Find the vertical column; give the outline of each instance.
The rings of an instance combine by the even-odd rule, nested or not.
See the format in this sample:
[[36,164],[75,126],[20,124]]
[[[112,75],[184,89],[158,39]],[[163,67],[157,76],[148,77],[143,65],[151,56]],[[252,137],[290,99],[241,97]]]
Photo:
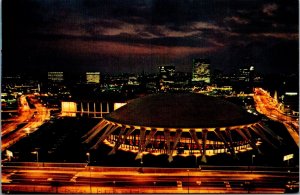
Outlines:
[[171,150],[170,145],[170,130],[168,129],[164,129],[164,139],[166,144],[164,145],[168,148],[165,149],[165,153],[168,155],[170,155]]
[[89,109],[89,102],[87,102],[87,109],[88,117],[90,112]]
[[135,149],[135,148],[137,144],[136,145],[137,140],[136,133],[132,136],[134,136],[133,139],[134,140],[133,143],[133,149]]
[[[202,156],[201,161],[206,163],[207,162],[206,159],[206,148],[207,134],[208,130],[204,129],[202,131],[202,150],[203,150],[202,152]],[[201,151],[200,152],[201,154]]]
[[83,116],[83,112],[84,112],[83,108],[83,104],[82,101],[80,105],[81,109],[81,116]]
[[107,101],[107,113],[109,113],[109,103]]
[[193,154],[192,153],[192,138],[190,138],[189,148],[190,150],[189,151],[189,155]]
[[94,101],[94,117],[96,117],[96,105]]
[[100,117],[102,118],[103,117],[102,106],[102,102],[100,102]]

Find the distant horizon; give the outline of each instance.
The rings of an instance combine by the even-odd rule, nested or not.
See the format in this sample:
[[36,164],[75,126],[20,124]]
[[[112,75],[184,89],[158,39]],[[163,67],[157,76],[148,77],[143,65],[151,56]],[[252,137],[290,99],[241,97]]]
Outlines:
[[[123,75],[121,74],[130,75],[140,75],[144,74],[149,75],[154,75],[159,73],[158,67],[157,65],[157,70],[154,70],[150,72],[145,71],[125,72],[113,72],[115,71],[109,72],[105,71],[93,70],[63,70],[59,69],[55,70],[40,70],[39,74],[37,75],[34,71],[34,70],[30,71],[14,72],[3,72],[2,70],[2,77],[20,76],[24,75],[31,76],[39,76],[43,75],[47,76],[48,71],[49,72],[62,72],[67,75],[73,75],[71,74],[79,75],[84,74],[88,72],[100,72],[100,75]],[[299,76],[298,72],[290,72],[288,73],[278,72],[272,73],[274,72],[259,72],[255,69],[254,68],[255,73],[262,76],[295,76],[299,77]],[[223,71],[219,69],[210,69],[211,73],[215,71],[220,71],[225,75],[231,75],[237,73],[239,69],[244,67],[246,66],[241,66],[234,70],[228,71]],[[187,73],[192,75],[192,70],[188,71],[183,71],[175,69],[175,73]]]

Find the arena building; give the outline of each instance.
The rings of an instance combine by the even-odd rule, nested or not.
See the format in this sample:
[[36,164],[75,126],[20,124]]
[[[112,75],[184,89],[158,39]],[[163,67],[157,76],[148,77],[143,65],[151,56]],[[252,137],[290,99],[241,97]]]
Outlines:
[[273,139],[279,139],[258,117],[247,112],[238,106],[223,99],[194,93],[185,93],[183,94],[155,94],[132,100],[125,105],[114,111],[108,114],[91,130],[84,137],[84,143],[91,144],[91,149],[97,149],[100,145],[103,142],[112,146],[112,151],[108,154],[114,154],[118,148],[120,149],[137,153],[136,159],[140,159],[144,153],[150,153],[155,155],[164,154],[169,156],[168,160],[171,162],[174,155],[192,155],[201,156],[201,161],[206,162],[206,156],[216,155],[222,153],[229,153],[235,158],[237,153],[253,149],[260,153],[258,146],[263,142],[267,142],[274,147]]

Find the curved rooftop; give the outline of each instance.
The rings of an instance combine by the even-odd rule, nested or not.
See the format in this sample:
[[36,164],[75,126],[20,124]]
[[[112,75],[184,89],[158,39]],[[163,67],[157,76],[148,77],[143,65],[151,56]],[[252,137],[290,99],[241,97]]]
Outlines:
[[193,93],[181,93],[179,94],[154,94],[129,101],[129,103],[105,116],[104,118],[109,121],[121,124],[128,125],[150,127],[175,128],[207,128],[226,127],[251,124],[257,122],[258,118],[232,103],[219,98]]

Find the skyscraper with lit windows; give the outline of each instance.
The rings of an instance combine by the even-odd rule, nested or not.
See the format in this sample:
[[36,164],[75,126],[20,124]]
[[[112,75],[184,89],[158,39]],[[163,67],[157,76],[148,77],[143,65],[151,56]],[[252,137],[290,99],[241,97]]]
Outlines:
[[91,84],[95,84],[100,83],[100,72],[86,72],[86,83]]
[[158,77],[159,81],[159,90],[164,91],[168,89],[170,84],[174,83],[175,66],[171,65],[166,65],[168,66],[159,66],[159,73]]
[[64,81],[64,76],[63,72],[48,72],[48,81],[56,83],[60,83]]
[[192,81],[197,82],[201,82],[210,83],[210,61],[207,59],[193,59],[193,66]]
[[240,68],[238,73],[237,80],[240,81],[249,82],[253,82],[254,74],[254,66],[245,66],[247,67]]

